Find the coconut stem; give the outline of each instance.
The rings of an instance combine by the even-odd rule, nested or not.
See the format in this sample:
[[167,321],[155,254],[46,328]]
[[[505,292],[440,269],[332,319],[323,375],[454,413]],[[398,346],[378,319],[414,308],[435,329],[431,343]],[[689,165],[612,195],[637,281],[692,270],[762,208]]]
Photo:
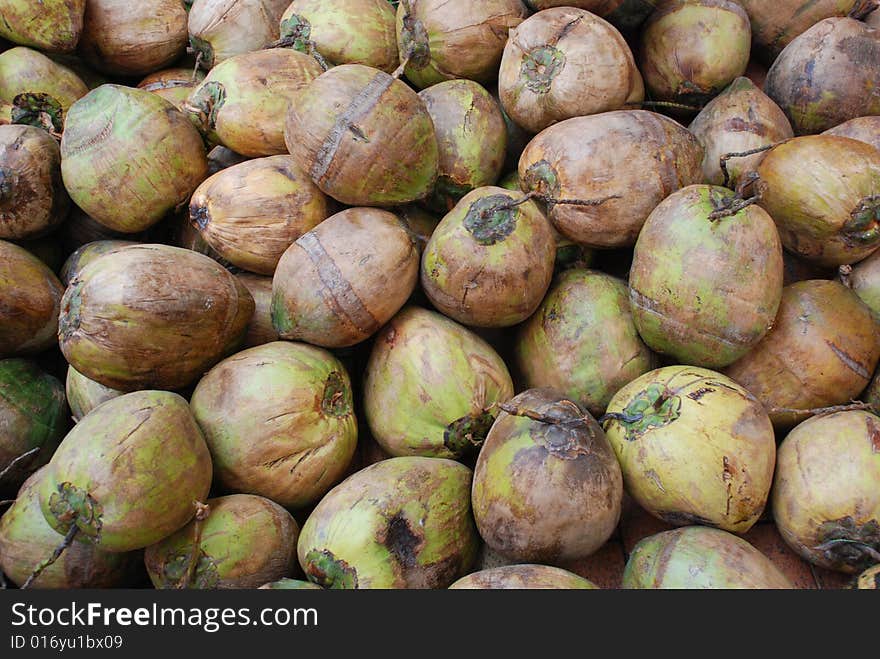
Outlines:
[[806,414],[812,416],[823,416],[843,411],[862,410],[873,411],[873,406],[869,403],[858,401],[853,401],[848,404],[826,407],[807,409],[800,409],[780,407],[772,407],[767,411],[771,414]]
[[188,565],[183,577],[176,587],[179,589],[188,589],[195,575],[201,550],[200,546],[203,528],[203,523],[210,513],[210,507],[206,504],[196,501],[194,503],[196,508],[194,530],[193,546]]
[[36,447],[20,455],[11,461],[0,473],[0,480],[2,480],[18,463],[35,454],[40,451],[40,447]]
[[559,425],[568,426],[587,425],[588,421],[587,416],[582,416],[576,404],[571,401],[565,400],[561,400],[559,404],[571,406],[576,412],[578,416],[574,417],[562,418],[558,416],[545,414],[534,410],[513,405],[509,403],[504,403],[497,405],[500,409],[511,416],[524,417],[532,420],[551,425]]
[[788,141],[788,139],[746,151],[740,152],[730,152],[725,154],[720,157],[719,162],[720,168],[724,175],[722,186],[728,188],[730,181],[730,175],[727,166],[727,162],[731,159],[735,158],[746,157],[767,151]]
[[758,193],[748,198],[734,197],[730,203],[724,205],[724,207],[709,214],[708,218],[712,223],[723,218],[735,215],[746,208],[758,202],[761,197],[760,193]]
[[880,563],[880,551],[878,551],[868,544],[863,542],[844,538],[836,538],[814,547],[815,550],[825,552],[841,544],[845,544],[856,545],[862,552],[866,554],[876,563]]
[[687,110],[689,111],[700,112],[703,108],[699,106],[694,106],[680,103],[665,101],[632,101],[625,103],[625,106],[637,106],[641,107],[645,106],[654,107],[664,107]]
[[403,74],[410,61],[412,56],[412,52],[409,52],[402,62],[400,64],[396,70],[391,74],[394,79],[399,79]]
[[858,20],[864,20],[880,6],[880,2],[877,0],[859,0],[853,7],[848,15],[848,17]]
[[194,68],[191,79],[191,83],[195,84],[197,80],[198,74],[203,57],[203,54],[201,50],[199,50],[196,55]]
[[54,564],[62,554],[73,542],[79,530],[75,516],[70,527],[62,542],[53,552],[50,558],[40,563],[31,574],[21,587],[22,590],[28,589],[35,579],[47,568]]

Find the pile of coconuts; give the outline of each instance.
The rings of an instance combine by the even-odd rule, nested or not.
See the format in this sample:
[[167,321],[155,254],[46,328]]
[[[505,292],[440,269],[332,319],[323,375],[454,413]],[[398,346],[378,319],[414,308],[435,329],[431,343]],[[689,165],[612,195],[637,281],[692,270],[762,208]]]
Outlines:
[[[0,0],[0,586],[12,588],[303,589],[395,589],[796,588],[791,565],[839,573],[842,587],[876,588],[880,561],[880,5],[876,0],[399,0]],[[781,561],[750,539],[758,529],[773,533],[796,560]],[[641,513],[662,530],[622,543],[621,529]],[[625,549],[620,565],[601,564],[611,545]]]

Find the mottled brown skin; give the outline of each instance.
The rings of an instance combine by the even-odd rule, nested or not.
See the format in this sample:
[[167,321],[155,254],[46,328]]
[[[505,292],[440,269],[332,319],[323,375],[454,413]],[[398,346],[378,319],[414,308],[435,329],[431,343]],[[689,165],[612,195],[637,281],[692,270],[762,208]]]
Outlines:
[[[25,482],[19,491],[14,504],[0,518],[0,570],[19,588],[29,577],[39,562],[51,556],[53,552],[63,541],[63,537],[49,526],[41,512],[38,494],[46,469],[40,469]],[[142,557],[139,552],[113,553],[102,551],[93,545],[75,542],[65,550],[56,562],[47,568],[33,581],[30,588],[39,589],[125,588],[134,586],[134,578],[137,568],[141,567]]]
[[242,272],[235,275],[238,280],[245,286],[255,301],[255,311],[249,324],[242,347],[246,348],[253,347],[276,341],[280,338],[272,323],[271,314],[272,284],[273,278],[246,272]]
[[476,205],[482,201],[496,199],[497,208],[521,200],[521,194],[488,185],[470,192],[444,217],[428,241],[422,259],[420,279],[423,289],[432,303],[439,311],[463,324],[478,327],[508,327],[521,322],[534,313],[550,286],[555,261],[556,243],[550,224],[535,202],[530,200],[507,211],[511,229],[490,244],[480,239],[480,228],[474,229],[467,225],[481,213]]
[[[266,583],[291,576],[298,572],[296,549],[299,527],[289,512],[276,503],[263,497],[246,494],[235,494],[210,499],[205,502],[209,509],[207,518],[201,522],[201,536],[198,545],[198,564],[187,587],[201,589],[255,589]],[[156,544],[145,549],[144,562],[151,580],[157,589],[182,588],[182,575],[189,560],[194,559],[197,520],[193,520],[178,531]]]
[[329,218],[291,245],[281,258],[273,279],[272,313],[274,325],[282,339],[303,340],[316,345],[336,348],[354,345],[372,336],[402,307],[414,290],[418,279],[419,251],[410,234],[394,214],[379,209],[356,208],[343,211]]
[[201,0],[194,4],[188,15],[188,28],[190,42],[201,57],[201,66],[207,70],[226,59],[239,54],[263,49],[279,38],[279,23],[286,8],[290,5],[290,0]]
[[65,287],[75,278],[86,265],[102,255],[117,251],[121,248],[138,244],[138,242],[122,240],[98,240],[86,244],[74,251],[65,261],[59,275],[59,279]]
[[[531,141],[519,161],[520,186],[526,191],[534,191],[557,200],[599,200],[615,196],[592,207],[550,202],[547,209],[547,216],[564,236],[578,243],[605,248],[629,246],[634,244],[645,220],[657,204],[676,190],[702,181],[701,165],[703,150],[696,137],[675,121],[659,114],[641,110],[626,110],[570,119],[549,128]],[[544,177],[542,163],[548,163],[551,174]]]
[[25,249],[5,241],[0,241],[0,357],[37,353],[56,345],[60,304],[64,289],[57,277],[45,264]]
[[179,0],[141,0],[135,4],[128,0],[87,0],[83,29],[79,43],[79,51],[89,64],[96,69],[105,73],[117,75],[144,75],[158,70],[170,64],[185,51],[187,36],[187,14]]
[[769,70],[763,90],[787,113],[796,135],[816,134],[856,117],[880,114],[880,33],[861,22],[850,18],[828,18],[816,24],[795,39],[778,57]]
[[771,419],[777,428],[786,429],[807,416],[773,411],[772,407],[804,410],[846,403],[860,394],[868,384],[880,358],[880,335],[870,310],[854,293],[838,282],[822,280],[807,280],[785,287],[774,326],[764,339],[744,357],[725,369],[724,373],[753,393],[771,412]]
[[823,134],[847,137],[861,141],[880,149],[880,116],[863,116],[851,119],[825,131]]
[[225,169],[207,179],[194,192],[189,205],[190,219],[206,242],[224,259],[233,265],[257,274],[272,276],[282,255],[293,242],[328,217],[328,200],[288,154],[251,160]]
[[433,85],[419,94],[431,117],[438,142],[439,154],[438,184],[429,202],[433,210],[448,212],[466,192],[478,187],[495,184],[501,174],[506,152],[507,132],[502,113],[497,101],[478,83],[468,80],[453,80]]
[[689,104],[701,104],[713,97],[737,77],[743,75],[748,65],[751,42],[750,20],[744,9],[735,0],[666,0],[651,14],[641,32],[639,67],[648,90],[654,99]]
[[172,68],[161,70],[149,75],[139,82],[137,87],[152,92],[166,99],[179,109],[183,109],[184,104],[193,89],[204,79],[205,75],[202,71],[195,72],[188,68]]
[[846,16],[859,0],[738,0],[749,15],[755,49],[765,61],[771,62],[795,38],[821,20],[834,16],[841,17]]
[[146,388],[175,389],[186,386],[239,345],[254,311],[254,302],[247,290],[233,275],[208,257],[181,248],[152,244],[131,246],[97,260],[85,268],[69,285],[62,302],[59,323],[59,342],[68,362],[84,375],[109,387],[129,391]]
[[19,240],[39,237],[50,232],[65,219],[70,208],[70,199],[63,185],[60,168],[61,156],[58,144],[44,129],[24,125],[0,125],[0,240]]
[[757,185],[761,195],[758,204],[774,217],[784,248],[823,267],[834,267],[861,261],[880,247],[880,199],[876,196],[880,181],[880,151],[858,140],[834,135],[812,135],[798,137],[777,146],[768,152],[756,170],[759,178]]
[[[561,7],[538,12],[512,31],[504,50],[499,73],[499,94],[504,109],[517,124],[534,133],[565,119],[621,109],[642,82],[630,49],[622,35],[611,24],[587,11],[570,7]],[[542,53],[553,52],[557,62],[549,65],[544,61]]]
[[480,535],[489,547],[505,556],[519,561],[553,564],[587,557],[607,541],[619,521],[623,491],[623,479],[617,459],[600,426],[588,412],[552,389],[530,389],[511,399],[507,404],[523,411],[552,416],[556,423],[545,423],[502,411],[492,427],[477,458],[472,488],[472,507]]
[[[411,60],[405,70],[407,78],[418,88],[425,88],[444,80],[455,78],[464,78],[483,83],[489,82],[497,76],[498,68],[510,30],[523,22],[529,11],[520,0],[482,0],[478,3],[467,0],[405,0],[399,3],[397,13],[397,38],[400,61]],[[425,34],[427,39],[416,39],[416,49],[409,33]]]
[[399,205],[425,198],[434,189],[439,161],[437,140],[430,117],[420,97],[404,83],[379,70],[361,65],[339,65],[323,74],[291,103],[284,130],[287,149],[324,192],[344,204],[374,206]]
[[780,142],[793,136],[792,128],[786,116],[777,105],[747,78],[740,77],[706,105],[689,126],[689,130],[697,137],[704,149],[704,155],[702,167],[705,182],[717,185],[726,185],[734,189],[743,178],[758,167],[766,152],[740,157],[729,158],[726,162],[729,179],[726,183],[720,159],[728,154],[746,152]]
[[482,570],[466,575],[449,586],[450,589],[476,589],[480,590],[513,589],[594,589],[598,588],[595,584],[573,573],[563,569],[546,565],[536,564],[518,564]]

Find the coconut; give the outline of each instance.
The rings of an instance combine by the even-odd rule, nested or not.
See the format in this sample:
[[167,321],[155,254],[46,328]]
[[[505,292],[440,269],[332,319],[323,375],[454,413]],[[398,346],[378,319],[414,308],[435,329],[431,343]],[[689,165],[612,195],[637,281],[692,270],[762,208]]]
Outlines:
[[171,103],[147,91],[109,84],[100,87],[76,102],[68,113],[61,143],[61,168],[64,184],[74,202],[93,219],[116,231],[134,233],[154,225],[176,206],[184,204],[208,172],[204,147],[198,132]]
[[79,541],[95,544],[100,549],[111,552],[131,551],[154,544],[184,526],[196,512],[193,501],[205,501],[211,482],[211,459],[204,439],[185,399],[174,393],[148,390],[127,394],[106,402],[81,419],[66,436],[48,464],[39,492],[40,506],[50,526],[61,534],[76,533]]
[[464,78],[483,83],[490,82],[496,77],[509,31],[522,23],[529,11],[520,0],[486,0],[476,3],[465,0],[403,0],[398,4],[396,20],[397,39],[400,61],[406,63],[406,77],[418,88],[423,89],[437,83],[454,78]]
[[629,279],[629,294],[634,321],[640,335],[653,350],[671,356],[677,363],[719,368],[729,365],[750,351],[768,332],[776,316],[783,289],[782,246],[772,218],[760,207],[753,205],[742,208],[741,200],[730,190],[718,186],[696,185],[679,190],[660,203],[647,219],[636,244]]
[[734,189],[754,171],[764,157],[766,151],[743,156],[737,155],[763,148],[793,137],[793,132],[787,117],[777,105],[747,78],[739,77],[722,92],[708,103],[689,126],[689,130],[697,137],[704,149],[702,168],[704,181],[716,185],[726,185]]
[[850,410],[811,418],[801,423],[788,434],[779,447],[777,468],[773,487],[772,504],[775,523],[787,544],[804,559],[818,566],[847,573],[857,573],[880,561],[880,461],[880,417],[863,410]]
[[880,252],[876,252],[850,269],[846,265],[840,269],[844,273],[841,278],[844,284],[853,290],[864,303],[870,308],[875,319],[880,323]]
[[129,0],[87,0],[84,24],[79,44],[79,52],[92,67],[107,74],[127,76],[142,76],[170,65],[185,52],[187,37],[187,14],[180,0],[144,0],[134,3]]
[[670,0],[659,5],[644,25],[641,34],[639,67],[650,95],[659,100],[692,105],[703,105],[745,72],[748,65],[751,45],[751,31],[749,17],[743,8],[734,0]]
[[357,424],[353,410],[351,383],[342,363],[325,350],[304,344],[279,341],[242,351],[216,365],[199,381],[191,400],[193,412],[203,431],[212,455],[217,482],[229,491],[259,494],[289,508],[302,508],[317,501],[342,478],[352,459],[357,441]]
[[459,463],[445,459],[417,457],[399,457],[382,461],[358,471],[326,494],[308,517],[302,528],[297,547],[299,561],[310,581],[328,588],[363,589],[444,588],[468,573],[477,553],[479,539],[470,510],[471,470]]
[[68,426],[67,416],[68,410],[63,386],[58,379],[42,370],[36,362],[20,358],[0,359],[0,473],[0,491],[15,491],[30,474],[48,462],[52,454],[63,438]]
[[83,18],[87,0],[41,0],[37,3],[32,0],[1,0],[0,9],[3,19],[0,23],[0,37],[15,43],[54,52],[69,52],[75,50],[83,29]]
[[48,95],[60,105],[66,113],[72,104],[87,93],[89,89],[76,73],[67,67],[57,63],[38,51],[24,47],[15,47],[0,54],[0,99],[12,103],[18,95],[27,93]]
[[611,24],[589,12],[571,7],[561,7],[538,12],[512,31],[505,47],[499,73],[499,92],[502,105],[514,122],[534,134],[564,119],[621,109],[632,98],[634,89],[641,88],[641,78],[629,47],[622,35]]
[[279,340],[279,336],[272,323],[271,312],[272,286],[272,277],[258,275],[242,272],[235,275],[250,293],[255,303],[255,311],[249,324],[242,348],[254,347]]
[[495,184],[501,174],[506,152],[507,132],[499,105],[487,91],[477,83],[469,80],[451,80],[434,85],[419,94],[432,119],[439,147],[439,166],[437,185],[430,200],[431,208],[447,213],[467,193],[476,188]]
[[322,68],[313,58],[292,50],[276,48],[235,55],[213,68],[207,76],[192,92],[184,107],[191,120],[212,143],[220,144],[244,156],[255,157],[286,154],[284,135],[285,118],[291,102],[307,84],[321,74]]
[[256,588],[267,582],[290,576],[297,568],[296,545],[300,528],[288,511],[269,499],[248,494],[234,494],[211,499],[206,502],[207,510],[181,529],[144,550],[144,561],[151,581],[156,588],[235,589]]
[[367,422],[377,442],[392,456],[421,455],[431,457],[456,458],[466,455],[483,442],[497,415],[496,404],[506,401],[514,395],[513,384],[505,363],[491,346],[477,335],[438,313],[410,306],[399,312],[377,335],[366,369],[364,387],[364,406]]
[[100,240],[85,244],[72,253],[65,261],[59,274],[59,278],[65,287],[75,278],[76,278],[84,267],[102,255],[115,252],[124,247],[138,244],[137,242],[120,240]]
[[880,116],[867,116],[863,117],[856,117],[827,130],[823,134],[847,137],[861,141],[880,149]]
[[553,273],[556,245],[550,224],[534,201],[522,199],[522,195],[496,187],[481,187],[467,194],[442,220],[430,238],[423,254],[421,269],[421,285],[432,303],[439,311],[463,324],[482,327],[507,327],[521,322],[534,313],[549,288]]
[[523,153],[519,163],[520,186],[527,192],[534,191],[548,200],[547,216],[564,236],[577,243],[606,248],[633,245],[646,218],[661,201],[679,188],[702,182],[701,163],[704,151],[696,138],[677,122],[656,113],[640,110],[624,110],[565,120],[547,129],[533,139]]
[[770,67],[764,89],[789,117],[796,135],[819,133],[855,117],[880,114],[880,96],[869,92],[880,84],[880,53],[879,32],[852,18],[828,18],[817,23],[791,42]]
[[67,399],[73,418],[74,422],[78,422],[88,413],[103,402],[122,395],[127,392],[106,387],[84,376],[70,365],[67,371],[65,388]]
[[399,65],[395,22],[396,16],[394,6],[385,0],[293,0],[282,14],[280,25],[281,41],[303,52],[316,55],[331,65],[348,64],[361,64],[392,73]]
[[623,488],[620,466],[601,428],[592,416],[574,402],[551,389],[529,389],[506,403],[491,429],[477,458],[472,487],[472,507],[478,530],[485,543],[501,555],[519,562],[557,563],[585,558],[601,547],[616,529],[620,517]]
[[61,180],[61,154],[56,141],[44,130],[30,126],[18,125],[2,125],[0,129],[0,239],[15,240],[39,237],[48,233],[58,226],[66,217],[70,207],[70,199]]
[[771,149],[758,167],[760,204],[775,219],[783,245],[789,250],[822,266],[833,267],[858,262],[880,247],[880,196],[876,193],[880,186],[880,152],[867,144],[847,137],[822,135],[799,137]]
[[[40,507],[39,493],[46,470],[41,468],[23,484],[13,505],[0,518],[0,568],[14,584],[20,587],[24,584],[42,558],[50,555],[63,542],[63,537],[48,525]],[[112,553],[103,551],[92,545],[76,543],[63,553],[54,564],[43,570],[30,587],[34,589],[54,589],[119,588],[132,587],[135,568],[142,562],[139,553]]]
[[669,366],[644,374],[618,391],[609,404],[604,423],[605,432],[620,462],[626,491],[649,513],[675,526],[700,524],[738,533],[745,533],[757,522],[765,507],[772,483],[776,448],[773,426],[761,403],[748,391],[724,375],[707,369],[687,366]]
[[194,72],[187,68],[171,68],[158,71],[146,77],[138,83],[138,88],[155,93],[170,102],[180,110],[184,110],[184,105],[192,91],[205,77],[204,73],[200,71]]
[[515,362],[526,387],[552,387],[587,408],[591,414],[602,415],[615,392],[631,381],[656,367],[656,359],[638,335],[633,321],[626,283],[602,272],[577,268],[566,271],[558,276],[537,311],[519,329],[515,345]]
[[284,130],[287,147],[300,166],[324,192],[344,204],[372,206],[400,205],[424,198],[435,188],[439,158],[437,141],[431,117],[419,96],[404,83],[377,69],[355,64],[337,66],[324,73],[305,89],[292,103]]
[[594,583],[571,572],[555,567],[538,564],[520,564],[481,570],[471,573],[457,580],[448,589],[475,589],[479,590],[514,589],[518,590],[531,589],[599,589]]
[[623,589],[793,589],[793,585],[774,563],[747,541],[725,531],[699,526],[692,526],[658,533],[647,537],[636,544],[631,553],[623,575]]
[[197,0],[193,5],[188,16],[189,41],[202,67],[208,70],[225,60],[236,55],[263,49],[279,38],[279,21],[291,0]]
[[44,351],[56,345],[60,303],[64,288],[53,272],[38,258],[19,246],[0,240],[0,280],[4,284],[0,289],[0,357],[37,353]]
[[861,0],[779,0],[772,2],[765,0],[738,0],[748,13],[751,24],[755,49],[767,62],[772,62],[782,50],[798,36],[825,18],[847,16]]
[[309,581],[287,578],[284,578],[259,586],[259,589],[278,589],[282,590],[291,589],[303,589],[322,590],[322,587]]
[[71,281],[62,299],[59,332],[61,349],[69,363],[84,375],[106,386],[127,391],[146,388],[175,389],[185,387],[240,344],[254,310],[254,302],[247,290],[234,276],[210,258],[185,249],[154,244],[127,247],[99,258],[85,268]]
[[845,403],[858,396],[868,384],[880,358],[880,342],[870,309],[850,290],[838,282],[822,280],[806,280],[785,287],[774,326],[764,339],[746,355],[724,370],[726,374],[757,396],[769,411],[776,427],[787,428],[806,416],[784,410],[807,410]]
[[226,168],[207,179],[195,191],[189,205],[190,218],[205,241],[225,260],[238,267],[261,275],[272,275],[282,255],[295,240],[315,227],[329,215],[327,198],[299,168],[290,155],[280,155],[255,159]]
[[294,242],[281,258],[273,279],[272,322],[282,339],[306,341],[320,346],[337,348],[355,345],[375,334],[404,305],[416,286],[419,266],[419,252],[409,233],[394,214],[383,210],[368,208],[347,209],[329,218]]

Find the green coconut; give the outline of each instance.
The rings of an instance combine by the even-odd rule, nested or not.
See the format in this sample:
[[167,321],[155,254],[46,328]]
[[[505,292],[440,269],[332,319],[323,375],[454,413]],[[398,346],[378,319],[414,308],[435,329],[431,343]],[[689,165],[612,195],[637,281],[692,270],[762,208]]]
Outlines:
[[0,99],[12,103],[18,95],[27,93],[48,95],[60,105],[63,112],[67,112],[72,104],[87,93],[89,89],[76,73],[69,68],[54,61],[39,51],[24,47],[14,47],[0,54]]
[[187,249],[155,244],[128,246],[89,263],[70,283],[62,299],[59,321],[59,345],[69,363],[85,376],[108,387],[129,391],[146,388],[177,389],[192,383],[208,369],[238,347],[254,312],[254,302],[247,290],[230,272],[208,257]]
[[408,306],[398,313],[377,335],[366,368],[364,387],[364,407],[367,421],[376,441],[391,455],[459,458],[471,453],[482,444],[498,413],[496,406],[514,396],[513,384],[505,363],[493,348],[475,333],[434,311]]
[[619,464],[601,428],[592,416],[575,403],[552,389],[530,389],[516,396],[503,406],[481,449],[475,466],[472,490],[473,513],[481,537],[489,547],[503,556],[518,561],[556,564],[585,558],[600,548],[612,535],[620,519],[623,483]]
[[526,387],[551,387],[570,397],[598,416],[604,412],[613,395],[623,386],[658,366],[656,358],[640,337],[634,324],[626,284],[621,280],[598,271],[575,268],[558,275],[539,308],[519,329],[514,347],[515,363]]
[[[47,463],[66,433],[68,426],[68,411],[64,387],[58,379],[42,370],[37,363],[27,359],[11,358],[0,360],[0,472],[5,472],[0,479],[0,491],[16,490],[31,473]],[[14,461],[16,465],[7,471]]]
[[0,239],[15,240],[41,237],[58,227],[67,216],[70,206],[70,199],[63,185],[61,174],[62,157],[56,141],[43,129],[26,125],[0,125]]
[[454,589],[500,590],[507,589],[599,589],[594,583],[571,572],[557,567],[539,564],[520,564],[481,570],[471,573],[455,581],[449,588]]
[[425,198],[433,191],[438,175],[439,160],[437,139],[431,117],[420,97],[404,83],[380,70],[357,64],[348,64],[335,67],[324,73],[305,88],[292,102],[284,131],[287,147],[300,166],[325,193],[342,203],[353,206],[388,206],[404,204]]
[[15,0],[0,0],[0,36],[14,43],[55,52],[71,52],[77,47],[83,28],[83,18],[87,0]]
[[422,258],[420,279],[423,289],[433,305],[444,314],[466,325],[482,327],[507,327],[520,323],[533,314],[548,290],[553,276],[556,248],[552,227],[537,204],[519,194],[497,187],[485,186],[466,194],[444,218],[436,228],[427,244]]
[[61,143],[61,168],[64,184],[74,202],[91,217],[113,230],[128,233],[141,231],[155,224],[174,208],[186,202],[207,174],[207,162],[203,142],[197,131],[171,103],[147,91],[107,83],[92,91],[74,104],[68,113]]
[[127,552],[152,545],[183,527],[196,513],[195,501],[205,501],[211,484],[211,459],[202,434],[185,399],[175,393],[145,390],[124,395],[106,402],[81,419],[66,436],[48,464],[39,492],[40,506],[50,526],[63,535],[73,534],[77,541],[90,543],[107,552]]
[[152,584],[159,589],[191,588],[198,589],[254,589],[268,582],[291,576],[298,569],[296,551],[299,527],[289,512],[272,500],[249,494],[234,494],[207,500],[205,509],[185,526],[145,550],[144,561]]
[[105,386],[88,378],[77,371],[73,366],[68,366],[65,384],[65,390],[69,407],[75,422],[79,421],[94,408],[106,401],[124,394],[126,392]]
[[317,501],[345,475],[354,454],[358,435],[349,376],[343,364],[328,351],[302,343],[278,341],[239,352],[216,365],[199,382],[191,398],[193,412],[203,431],[212,457],[217,483],[231,492],[244,492],[266,497],[288,508],[302,508]]
[[772,497],[773,517],[782,537],[791,548],[810,563],[826,568],[852,574],[860,572],[880,561],[880,452],[880,417],[864,410],[850,410],[810,418],[796,426],[785,438],[779,447]]
[[841,278],[844,284],[848,287],[870,308],[875,320],[880,321],[880,250],[851,267],[842,266],[841,270],[843,274]]
[[634,322],[642,338],[654,351],[669,355],[678,363],[717,369],[729,365],[747,353],[766,335],[773,323],[782,296],[783,282],[782,246],[772,216],[754,204],[741,209],[740,200],[732,191],[719,186],[695,185],[679,190],[660,203],[647,219],[636,243],[629,279],[629,293]]
[[385,0],[293,0],[283,13],[280,23],[281,42],[308,54],[316,54],[330,65],[351,64],[361,64],[392,73],[399,65],[395,23],[396,16],[393,4]]
[[635,545],[627,562],[623,576],[623,588],[630,589],[793,589],[793,585],[774,563],[746,540],[724,531],[700,526],[692,526],[654,534],[645,538]]
[[0,357],[37,353],[56,345],[60,304],[64,288],[56,276],[42,261],[25,249],[14,244],[0,240]]
[[432,209],[447,212],[467,193],[478,187],[494,185],[501,174],[506,152],[507,132],[498,102],[478,83],[468,80],[452,80],[433,85],[419,94],[432,119],[439,147],[439,167],[437,184],[429,202]]
[[[0,570],[17,586],[23,586],[42,558],[50,556],[62,542],[64,538],[47,523],[40,506],[39,494],[46,471],[44,467],[39,470],[23,484],[14,503],[0,518]],[[116,553],[103,551],[91,544],[75,543],[64,552],[55,563],[43,570],[29,586],[34,589],[53,589],[118,588],[133,587],[136,570],[143,560],[138,552]]]
[[763,512],[770,493],[776,455],[776,446],[772,423],[762,404],[749,392],[724,375],[701,367],[669,366],[645,374],[622,388],[610,402],[604,421],[605,432],[620,462],[626,490],[639,505],[654,516],[676,526],[700,524],[738,533],[745,533],[757,522]]
[[287,154],[284,136],[285,120],[291,103],[307,85],[321,74],[322,68],[314,58],[290,49],[271,48],[233,56],[214,67],[205,78],[191,93],[185,104],[185,113],[212,144],[220,144],[244,156],[257,157]]
[[470,509],[471,470],[460,463],[443,458],[397,457],[381,461],[357,472],[328,492],[305,521],[297,545],[298,560],[309,580],[326,588],[343,589],[428,589],[445,588],[469,572],[477,553],[479,540]]

